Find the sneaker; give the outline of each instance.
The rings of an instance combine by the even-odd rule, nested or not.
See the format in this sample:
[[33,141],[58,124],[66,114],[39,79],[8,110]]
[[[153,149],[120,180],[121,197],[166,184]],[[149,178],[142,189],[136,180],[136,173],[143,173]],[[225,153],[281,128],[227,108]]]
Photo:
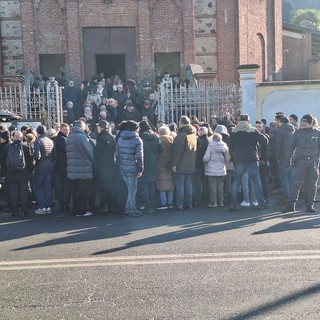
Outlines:
[[46,210],[46,208],[37,208],[39,209],[35,210],[35,214],[42,214],[42,215],[47,213]]
[[92,214],[92,212],[88,211],[84,214],[83,215],[84,217],[89,216],[93,215]]
[[142,206],[141,205],[139,209],[141,210],[144,210],[145,208],[145,206],[143,205]]
[[51,212],[51,208],[49,207],[47,208],[46,209],[46,213],[50,214]]
[[169,204],[168,207],[169,209],[173,209],[174,207],[174,205],[173,204]]
[[222,202],[217,206],[222,207],[224,207],[224,203]]
[[164,210],[169,208],[165,205],[162,205],[156,208],[158,210]]
[[252,202],[252,204],[254,207],[258,207],[259,205],[258,201],[256,200]]
[[240,205],[243,207],[250,207],[250,202],[243,201]]
[[210,203],[209,202],[208,207],[212,208],[216,208],[217,207],[217,203],[215,201],[214,203]]

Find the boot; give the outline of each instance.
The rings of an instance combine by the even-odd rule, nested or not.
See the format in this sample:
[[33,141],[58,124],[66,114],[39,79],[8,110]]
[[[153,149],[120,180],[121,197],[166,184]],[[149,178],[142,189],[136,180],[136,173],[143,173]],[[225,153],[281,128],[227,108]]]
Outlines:
[[311,212],[312,213],[316,212],[316,208],[315,210],[314,205],[308,205],[307,208],[307,212]]
[[295,204],[288,204],[283,210],[282,212],[285,213],[292,212],[296,211],[295,206]]

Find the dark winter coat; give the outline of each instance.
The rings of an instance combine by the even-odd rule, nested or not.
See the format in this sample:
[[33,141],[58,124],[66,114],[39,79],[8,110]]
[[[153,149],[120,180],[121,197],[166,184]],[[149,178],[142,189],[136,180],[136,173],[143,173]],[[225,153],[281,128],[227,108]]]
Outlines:
[[147,108],[144,107],[141,114],[141,117],[146,116],[147,116],[148,120],[151,124],[155,125],[155,110],[150,106],[151,107]]
[[316,129],[312,128],[300,128],[294,132],[288,155],[288,162],[293,155],[293,162],[311,160],[318,160],[320,153],[320,131]]
[[172,166],[176,167],[176,172],[180,174],[189,174],[195,172],[196,160],[197,141],[196,130],[194,126],[190,125],[185,125],[179,128],[179,132],[174,140],[172,151]]
[[158,153],[157,166],[157,178],[156,182],[157,190],[160,191],[170,191],[174,190],[174,186],[173,175],[171,168],[167,168],[168,162],[170,165],[171,157],[171,153],[173,145],[173,137],[169,135],[163,135],[165,136],[160,136],[161,145],[163,150],[159,155]]
[[263,146],[268,143],[268,138],[257,130],[256,128],[251,127],[247,121],[239,121],[236,127],[233,129],[229,139],[229,145],[230,153],[232,160],[236,163],[246,162],[259,161],[259,156],[257,147],[259,142]]
[[139,172],[143,172],[144,168],[143,153],[143,143],[141,139],[137,133],[125,130],[121,132],[116,145],[116,162],[121,173],[122,172],[136,174]]
[[294,130],[294,126],[292,124],[288,123],[283,123],[278,129],[276,132],[275,141],[275,146],[276,160],[282,161],[283,162],[287,162],[288,158],[288,154],[293,137]]
[[86,135],[80,128],[74,127],[66,142],[67,164],[67,177],[72,180],[85,180],[93,178],[93,170],[92,166],[93,158],[93,148]]
[[66,136],[61,132],[59,132],[57,136],[54,139],[54,147],[53,151],[54,163],[54,171],[59,175],[63,176],[67,176],[67,161],[66,148],[66,144],[67,136]]
[[110,133],[103,129],[96,137],[96,146],[94,150],[94,174],[97,180],[97,182],[107,190],[113,190],[115,182],[114,180],[116,176],[115,173],[116,169],[115,160],[115,153],[116,145],[114,137]]
[[127,99],[127,94],[124,90],[121,92],[120,93],[117,89],[117,91],[114,91],[112,95],[112,98],[118,101],[118,105],[122,107],[124,107],[126,104],[126,102],[128,98]]
[[158,154],[162,152],[162,148],[161,143],[158,137],[152,130],[148,130],[139,134],[143,142],[144,162],[144,170],[142,175],[139,182],[155,182],[157,177],[156,168]]
[[129,120],[133,120],[138,122],[141,121],[141,117],[139,111],[135,108],[133,108],[130,113],[127,109],[124,109],[121,114],[122,120],[122,121]]
[[196,162],[196,168],[200,169],[204,169],[203,158],[205,154],[208,147],[210,141],[209,140],[207,136],[208,135],[203,135],[197,138],[197,143]]
[[[14,172],[9,170],[5,170],[6,174],[5,173],[6,181],[9,182],[23,182],[30,181],[30,176],[32,172],[33,168],[33,159],[31,149],[28,145],[24,144],[20,141],[14,141],[13,144],[22,144],[25,160],[26,165],[24,169],[18,172]],[[6,161],[9,149],[9,144],[7,144],[3,149],[1,155],[1,167],[6,167]]]

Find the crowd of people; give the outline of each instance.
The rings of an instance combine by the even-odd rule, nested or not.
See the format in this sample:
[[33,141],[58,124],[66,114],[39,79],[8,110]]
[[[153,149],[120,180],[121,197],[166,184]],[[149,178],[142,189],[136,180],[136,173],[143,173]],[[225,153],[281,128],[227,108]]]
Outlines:
[[316,195],[319,165],[320,135],[316,119],[309,114],[302,116],[299,127],[297,115],[292,114],[288,117],[282,112],[277,113],[268,127],[266,120],[256,121],[253,127],[247,114],[241,114],[235,120],[228,111],[220,118],[214,115],[207,119],[183,115],[177,123],[168,124],[157,119],[157,102],[149,84],[145,83],[140,91],[136,89],[135,82],[128,80],[124,86],[121,80],[114,82],[94,77],[91,82],[82,82],[78,91],[71,80],[63,91],[64,121],[47,130],[46,126],[14,128],[7,129],[4,125],[0,126],[0,160],[3,191],[13,215],[28,215],[31,207],[37,205],[36,214],[50,214],[53,210],[70,211],[76,216],[90,216],[95,212],[110,213],[115,212],[133,216],[171,209],[184,210],[200,206],[214,208],[229,205],[229,210],[236,210],[238,206],[261,209],[270,208],[270,187],[278,194],[277,205],[284,205],[283,213],[295,211],[299,193],[302,188],[308,212],[315,212],[314,204]]

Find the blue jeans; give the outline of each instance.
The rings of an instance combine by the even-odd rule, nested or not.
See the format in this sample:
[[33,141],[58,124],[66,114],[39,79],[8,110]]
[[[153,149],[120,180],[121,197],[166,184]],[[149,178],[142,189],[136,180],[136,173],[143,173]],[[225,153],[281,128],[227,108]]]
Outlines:
[[192,186],[192,178],[193,174],[178,174],[176,173],[174,177],[175,178],[176,198],[176,206],[179,207],[183,207],[184,202],[188,207],[192,207],[192,191],[193,193]]
[[136,173],[131,173],[121,172],[123,179],[127,186],[128,193],[126,202],[126,206],[125,213],[132,213],[136,212],[136,200],[137,186],[137,182],[138,178]]
[[52,192],[53,192],[52,187],[52,168],[48,166],[49,167],[44,167],[36,168],[34,172],[34,177],[33,175],[34,182],[33,186],[35,195],[38,202],[40,208],[46,208],[51,206],[53,201]]
[[173,191],[160,191],[160,202],[162,206],[171,205],[173,205]]
[[287,163],[283,161],[279,161],[278,165],[279,177],[281,188],[282,194],[287,197],[291,196],[290,195],[290,185],[292,182],[290,178],[291,174],[290,173],[291,170],[290,169],[287,165]]
[[237,202],[237,198],[241,181],[241,179],[245,173],[247,170],[251,178],[254,186],[255,192],[256,197],[259,203],[259,205],[263,205],[265,204],[265,200],[263,196],[262,186],[260,178],[259,165],[259,163],[254,161],[255,162],[251,162],[241,163],[236,164],[235,175],[234,180],[232,185],[231,200],[231,206],[235,207]]
[[251,190],[253,200],[256,200],[254,186],[251,178],[247,170],[243,176],[242,175],[241,182],[242,186],[243,200],[247,202],[250,202],[250,192]]

